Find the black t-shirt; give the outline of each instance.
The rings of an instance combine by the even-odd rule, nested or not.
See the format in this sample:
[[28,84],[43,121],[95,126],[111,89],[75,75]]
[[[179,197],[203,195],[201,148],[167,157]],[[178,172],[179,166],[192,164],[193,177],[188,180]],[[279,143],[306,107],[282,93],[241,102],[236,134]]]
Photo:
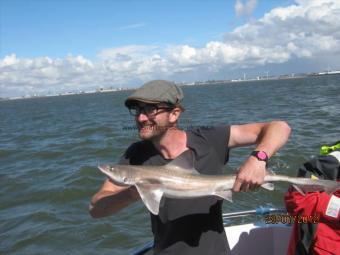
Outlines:
[[[222,254],[226,254],[229,248],[223,226],[222,211],[222,200],[210,195],[209,197],[186,199],[177,199],[162,197],[162,206],[158,215],[154,215],[150,213],[151,219],[152,231],[154,235],[154,254],[183,254],[187,255],[192,254],[212,254],[217,255]],[[228,160],[229,151],[227,147],[230,133],[230,128],[225,126],[200,128],[186,132],[187,136],[187,147],[193,151],[194,155],[194,166],[199,173],[210,175],[221,174],[223,167]],[[141,141],[131,145],[127,150],[121,160],[120,164],[143,165],[164,165],[171,161],[163,158],[150,141]]]

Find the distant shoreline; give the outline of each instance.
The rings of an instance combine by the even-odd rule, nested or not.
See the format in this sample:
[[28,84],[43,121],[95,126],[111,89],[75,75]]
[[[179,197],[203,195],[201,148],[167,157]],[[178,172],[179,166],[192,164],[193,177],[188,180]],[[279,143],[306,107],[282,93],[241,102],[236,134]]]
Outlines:
[[205,85],[233,83],[253,82],[256,81],[264,81],[269,80],[267,81],[278,80],[282,80],[299,79],[311,77],[325,76],[328,75],[339,75],[340,71],[333,71],[331,72],[314,73],[308,74],[301,74],[287,75],[273,76],[263,77],[265,76],[260,77],[247,79],[227,80],[217,80],[203,81],[195,82],[187,84],[183,83],[177,83],[178,85],[185,86],[194,86]]
[[[194,86],[225,84],[240,83],[247,82],[266,81],[281,80],[300,79],[304,78],[313,77],[335,75],[340,75],[340,71],[327,71],[329,72],[311,73],[304,73],[287,75],[273,76],[260,76],[256,78],[244,79],[221,80],[217,80],[197,81],[189,83],[175,83],[181,87]],[[88,91],[72,92],[60,93],[53,95],[40,95],[26,96],[6,98],[0,98],[0,102],[3,101],[21,100],[28,99],[44,98],[64,96],[81,95],[94,94],[98,94],[116,92],[129,91],[137,89],[135,88],[113,88],[105,89],[101,88],[94,91]]]

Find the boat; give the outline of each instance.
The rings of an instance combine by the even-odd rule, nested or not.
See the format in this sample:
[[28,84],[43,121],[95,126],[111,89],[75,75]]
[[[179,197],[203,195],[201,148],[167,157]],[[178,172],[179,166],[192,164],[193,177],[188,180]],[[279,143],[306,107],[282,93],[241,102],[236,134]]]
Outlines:
[[[251,254],[272,255],[285,255],[287,251],[292,225],[290,221],[290,217],[286,214],[286,210],[282,208],[276,208],[260,207],[253,210],[242,211],[227,213],[223,213],[224,226],[229,246],[229,250],[227,254],[236,255],[247,255]],[[265,220],[246,224],[227,226],[231,218],[238,218],[250,215],[260,215],[265,217]],[[132,254],[137,255],[143,255],[153,248],[153,243],[151,240]]]
[[255,223],[247,224],[225,227],[225,230],[230,249],[228,254],[237,255],[255,254],[268,255],[285,255],[287,252],[291,230],[291,225],[285,224],[266,224],[262,222]]

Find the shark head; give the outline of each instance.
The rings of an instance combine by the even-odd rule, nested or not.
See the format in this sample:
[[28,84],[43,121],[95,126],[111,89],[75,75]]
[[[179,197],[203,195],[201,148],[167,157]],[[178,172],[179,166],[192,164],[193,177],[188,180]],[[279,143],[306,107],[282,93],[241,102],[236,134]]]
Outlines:
[[129,168],[122,165],[102,165],[98,166],[99,170],[103,173],[110,179],[116,183],[122,185],[131,185],[133,184],[130,179],[129,176],[130,176],[129,171],[130,173]]

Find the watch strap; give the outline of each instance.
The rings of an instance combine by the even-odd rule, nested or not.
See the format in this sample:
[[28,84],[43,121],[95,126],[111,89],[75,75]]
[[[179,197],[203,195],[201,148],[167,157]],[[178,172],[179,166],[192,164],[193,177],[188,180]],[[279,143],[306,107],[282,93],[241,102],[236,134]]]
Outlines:
[[269,158],[266,152],[264,151],[258,151],[254,150],[256,151],[252,151],[251,155],[255,157],[260,161],[264,161],[264,162],[268,163],[268,160]]

